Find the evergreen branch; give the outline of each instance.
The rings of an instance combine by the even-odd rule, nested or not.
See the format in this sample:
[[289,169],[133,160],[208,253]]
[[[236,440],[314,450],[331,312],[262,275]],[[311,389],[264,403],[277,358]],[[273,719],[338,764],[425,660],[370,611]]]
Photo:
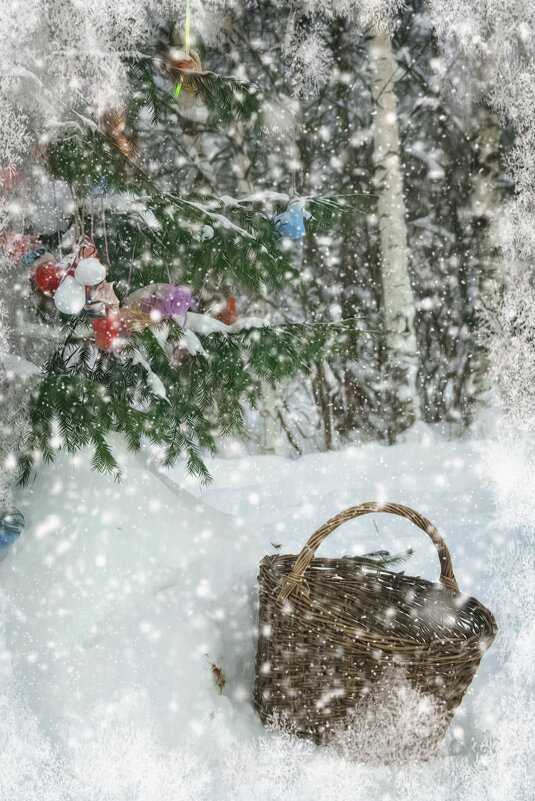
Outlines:
[[407,562],[414,552],[413,548],[410,548],[400,553],[392,555],[389,551],[383,550],[372,552],[356,558],[359,562],[364,562],[371,565],[383,567],[390,567],[399,566]]
[[307,223],[307,230],[312,231],[330,226],[334,223],[348,216],[355,218],[371,213],[374,209],[377,196],[359,193],[350,194],[321,197],[308,197],[305,202],[305,208],[312,214],[312,218]]
[[[31,432],[19,457],[19,480],[26,484],[33,470],[35,453],[39,453],[45,461],[54,460],[56,453],[52,433],[55,424],[63,446],[70,452],[91,444],[93,448],[92,465],[98,470],[120,475],[119,467],[107,443],[106,435],[114,431],[123,433],[129,449],[138,450],[144,438],[165,445],[164,465],[173,465],[179,457],[185,459],[189,469],[203,481],[210,479],[201,455],[201,448],[215,454],[214,423],[223,436],[242,430],[245,422],[244,404],[256,405],[258,382],[263,379],[273,384],[299,370],[307,372],[315,361],[346,347],[345,338],[361,335],[354,321],[344,321],[343,325],[288,324],[198,336],[210,358],[185,356],[176,370],[150,329],[133,335],[125,347],[120,361],[112,355],[98,352],[86,342],[56,351],[45,364],[45,377],[31,401],[29,411]],[[145,367],[132,361],[138,348],[143,349],[151,369],[165,387],[166,399],[155,396]],[[182,330],[176,325],[167,338],[169,348],[180,347]]]
[[287,129],[291,121],[291,113],[264,93],[254,84],[229,76],[224,76],[209,72],[184,76],[184,82],[190,84],[195,93],[206,105],[210,122],[228,127],[235,122],[240,122],[255,135],[264,135],[270,132]]
[[[308,372],[316,365],[347,351],[349,341],[362,334],[355,319],[338,322],[284,322],[260,328],[198,336],[207,355],[192,357],[183,344],[183,331],[171,324],[164,347],[150,329],[132,334],[118,357],[96,350],[93,344],[77,336],[77,320],[60,317],[63,345],[46,361],[42,383],[30,400],[29,433],[20,452],[18,466],[20,481],[29,481],[38,457],[51,462],[61,446],[71,452],[87,446],[93,448],[92,467],[120,478],[120,470],[109,443],[109,433],[122,433],[130,450],[139,450],[145,440],[163,446],[166,466],[184,458],[189,470],[203,482],[211,479],[202,455],[216,452],[216,432],[226,436],[244,429],[246,405],[256,408],[262,380],[273,384],[299,371]],[[79,114],[76,128],[51,142],[46,153],[51,174],[67,181],[76,198],[87,197],[88,183],[98,183],[104,174],[112,192],[121,194],[121,208],[106,208],[107,243],[112,267],[107,280],[114,279],[119,294],[151,283],[176,281],[199,291],[207,277],[219,290],[236,285],[257,292],[280,287],[299,274],[275,242],[273,222],[265,214],[265,203],[252,196],[243,200],[162,191],[139,162],[128,157],[111,135],[88,120],[86,131]],[[257,132],[267,131],[266,96],[250,83],[208,73],[191,75],[192,86],[207,106],[211,122],[228,125],[236,121]],[[154,124],[163,124],[174,106],[168,84],[148,57],[128,55],[132,90],[126,118],[134,133],[139,109],[148,107]],[[314,218],[310,231],[350,213],[365,212],[372,204],[371,195],[304,198]],[[97,225],[94,239],[100,251],[104,244]],[[78,229],[84,222],[83,202],[80,213],[75,209]],[[130,255],[134,248],[142,255],[136,264]],[[139,349],[143,354],[143,364],[135,357]]]
[[[122,57],[128,67],[131,86],[131,105],[137,113],[141,107],[146,107],[149,111],[153,125],[164,121],[164,110],[172,105],[173,93],[171,87],[175,89],[179,80],[183,91],[191,91],[207,108],[210,125],[228,127],[237,122],[242,123],[247,130],[257,136],[278,130],[286,130],[292,117],[288,109],[275,101],[254,84],[231,76],[222,75],[207,71],[195,73],[173,72],[170,68],[165,55],[154,58],[138,54]],[[180,109],[180,98],[177,104]]]

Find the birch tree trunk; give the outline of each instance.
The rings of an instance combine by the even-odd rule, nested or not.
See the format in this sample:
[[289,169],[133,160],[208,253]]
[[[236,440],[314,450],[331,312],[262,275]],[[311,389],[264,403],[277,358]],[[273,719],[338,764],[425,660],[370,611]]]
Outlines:
[[381,253],[381,278],[383,298],[383,314],[388,378],[391,385],[389,392],[394,407],[388,437],[391,443],[397,433],[421,418],[420,404],[416,386],[418,356],[414,322],[415,312],[414,301],[408,269],[407,236],[400,157],[400,148],[397,119],[394,75],[395,69],[388,30],[373,30],[367,44],[372,81],[372,95],[376,106],[374,126],[374,165],[376,190],[379,196],[378,213]]

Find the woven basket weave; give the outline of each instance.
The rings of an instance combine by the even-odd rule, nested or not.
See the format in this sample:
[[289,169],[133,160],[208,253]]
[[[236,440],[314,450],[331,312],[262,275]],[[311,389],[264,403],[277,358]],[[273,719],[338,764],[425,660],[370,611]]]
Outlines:
[[[440,533],[426,518],[409,508],[395,503],[364,503],[334,516],[312,535],[298,556],[265,556],[260,567],[259,635],[254,694],[256,708],[264,723],[284,723],[296,734],[319,743],[351,743],[352,734],[357,757],[385,762],[430,757],[436,750],[482,659],[498,631],[492,613],[475,599],[460,592],[453,571],[450,554]],[[343,522],[373,512],[388,512],[407,518],[428,534],[437,549],[441,567],[440,582],[435,583],[377,567],[361,558],[319,559],[313,558],[321,542]],[[414,705],[407,715],[415,730],[406,737],[407,714],[403,715],[403,704],[408,692]],[[379,751],[362,747],[372,739],[380,744]],[[426,725],[421,725],[423,708]]]

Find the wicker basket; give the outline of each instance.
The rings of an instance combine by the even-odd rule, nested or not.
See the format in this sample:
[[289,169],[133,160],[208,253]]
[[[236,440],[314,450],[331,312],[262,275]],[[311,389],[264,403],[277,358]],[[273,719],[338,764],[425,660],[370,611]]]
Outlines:
[[[288,726],[297,735],[321,743],[333,743],[350,747],[358,759],[388,762],[415,758],[426,759],[436,751],[452,718],[498,630],[492,614],[475,599],[460,592],[453,571],[450,554],[440,533],[426,518],[409,508],[395,503],[364,503],[334,516],[312,535],[298,556],[265,556],[260,567],[259,635],[254,693],[256,709],[264,723]],[[439,584],[387,570],[361,558],[319,559],[313,558],[320,543],[343,522],[373,512],[389,512],[409,519],[429,535],[437,550],[441,567]]]

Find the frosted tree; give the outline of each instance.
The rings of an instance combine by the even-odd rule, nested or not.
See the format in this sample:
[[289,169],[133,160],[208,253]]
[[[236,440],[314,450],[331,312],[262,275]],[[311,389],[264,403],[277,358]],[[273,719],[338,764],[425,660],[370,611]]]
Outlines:
[[[373,134],[374,140],[374,188],[378,196],[377,218],[379,231],[382,296],[382,328],[387,361],[384,371],[384,401],[395,410],[386,424],[386,437],[392,442],[399,431],[422,417],[417,387],[418,353],[415,326],[415,304],[409,273],[406,218],[395,93],[395,76],[399,72],[393,57],[389,31],[389,14],[395,15],[399,4],[373,1],[354,8],[343,2],[331,3],[329,8],[317,3],[306,4],[296,3],[307,23],[300,27],[308,32],[305,46],[302,39],[294,35],[289,37],[293,45],[292,62],[301,70],[300,83],[309,75],[309,83],[315,92],[328,81],[332,60],[342,76],[348,65],[348,56],[342,55],[348,44],[344,40],[344,29],[347,19],[352,30],[353,51],[359,35],[364,32],[368,42],[368,57],[374,106]],[[350,123],[341,111],[334,119],[346,135]],[[336,161],[342,166],[349,157],[347,145],[344,155]],[[330,49],[324,45],[329,39]]]
[[[533,494],[535,490],[535,453],[533,436],[535,431],[535,291],[533,279],[533,265],[535,258],[535,206],[533,200],[535,173],[535,28],[532,1],[518,0],[508,3],[473,3],[463,0],[447,5],[433,0],[429,5],[441,49],[450,58],[455,51],[468,63],[478,62],[484,66],[488,79],[483,98],[502,125],[513,129],[515,141],[506,163],[507,173],[514,182],[514,192],[501,206],[489,231],[500,258],[501,273],[494,297],[488,305],[481,333],[489,353],[489,364],[495,402],[502,412],[493,440],[487,448],[487,476],[495,491],[496,517],[505,530],[515,530],[512,546],[507,554],[501,548],[491,555],[489,570],[498,593],[509,600],[502,607],[505,622],[514,608],[519,628],[504,651],[498,680],[509,680],[513,703],[505,704],[487,754],[477,764],[477,789],[484,793],[490,784],[490,766],[504,779],[499,794],[516,797],[532,785],[530,766],[533,762],[532,740],[521,733],[533,727],[532,715],[526,712],[529,705],[523,702],[533,685],[529,667],[534,661],[533,619],[524,612],[529,606],[533,586],[534,536]],[[505,768],[503,755],[509,753],[515,769]],[[524,568],[519,575],[518,564]]]
[[[483,155],[483,171],[475,187],[473,213],[489,218],[490,213],[495,220],[489,235],[501,254],[502,270],[493,301],[488,303],[486,324],[482,332],[489,354],[490,373],[495,387],[499,388],[499,399],[511,423],[532,430],[535,408],[533,393],[535,354],[531,332],[535,323],[533,312],[532,267],[535,251],[533,193],[535,137],[533,133],[535,120],[535,72],[533,56],[533,20],[531,4],[522,0],[506,5],[485,5],[476,9],[470,3],[458,0],[454,16],[466,20],[461,29],[453,24],[451,15],[440,3],[430,2],[431,16],[442,49],[451,60],[454,52],[460,53],[467,64],[476,62],[486,79],[480,88],[481,102],[487,104],[480,135],[480,151]],[[496,153],[496,116],[503,126],[512,126],[517,136],[514,147],[507,160],[508,170],[515,183],[515,194],[502,207],[499,215],[495,215],[496,201],[494,182]],[[493,259],[489,265],[490,277],[496,272]]]
[[[476,243],[484,223],[473,224],[472,201],[474,176],[482,166],[472,117],[460,113],[455,98],[441,90],[450,64],[436,49],[430,16],[420,3],[410,3],[402,10],[389,3],[394,80],[403,195],[407,261],[413,297],[413,323],[416,334],[421,415],[430,424],[446,418],[461,426],[470,421],[475,405],[472,365],[476,359],[476,310],[484,264]],[[351,9],[345,4],[282,4],[271,2],[240,17],[240,44],[248,40],[256,44],[240,54],[250,73],[276,86],[282,97],[298,91],[302,97],[302,127],[297,138],[299,189],[307,192],[373,191],[377,167],[373,160],[376,105],[373,97],[365,32],[385,26],[385,3],[365,3]],[[378,216],[348,218],[329,240],[306,233],[299,269],[302,277],[294,297],[296,312],[320,320],[339,310],[343,318],[358,316],[374,334],[351,345],[346,359],[330,359],[326,370],[319,365],[310,381],[317,420],[322,422],[317,441],[329,448],[352,437],[393,439],[409,422],[388,380],[384,331],[381,246]],[[272,188],[288,192],[289,174],[288,148],[280,146],[271,153],[269,166],[255,157],[248,169],[255,185],[261,185],[269,168]],[[278,45],[281,24],[287,32],[283,51],[285,70],[270,55]],[[292,412],[311,407],[311,399],[292,394]]]

